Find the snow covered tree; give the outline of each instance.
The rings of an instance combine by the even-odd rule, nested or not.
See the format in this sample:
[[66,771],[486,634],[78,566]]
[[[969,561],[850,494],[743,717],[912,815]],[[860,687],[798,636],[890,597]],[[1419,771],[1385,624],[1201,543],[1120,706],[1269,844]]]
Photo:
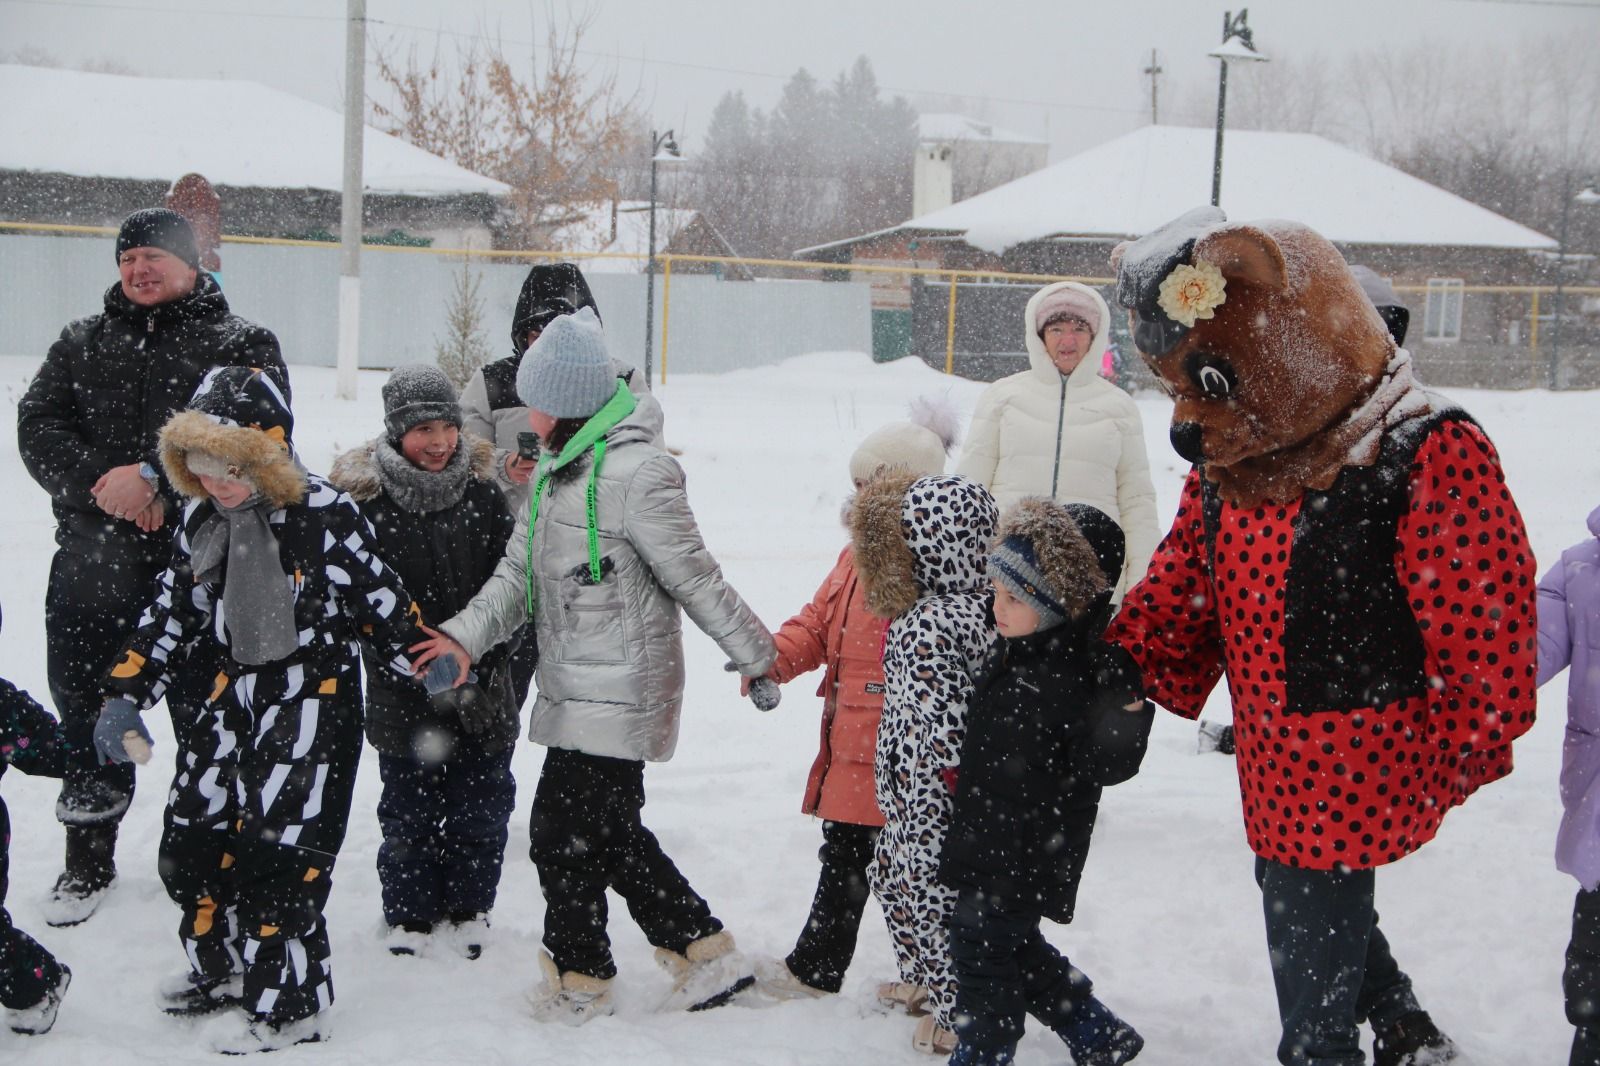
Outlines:
[[483,332],[484,316],[484,302],[479,294],[482,276],[470,270],[470,264],[464,264],[460,273],[456,275],[447,309],[447,334],[441,339],[436,339],[436,363],[459,391],[463,389],[476,370],[490,359],[490,349]]

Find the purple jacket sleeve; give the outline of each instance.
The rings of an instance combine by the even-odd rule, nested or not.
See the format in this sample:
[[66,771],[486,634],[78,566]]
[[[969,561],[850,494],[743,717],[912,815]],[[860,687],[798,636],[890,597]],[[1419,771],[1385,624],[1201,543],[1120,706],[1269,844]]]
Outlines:
[[1566,578],[1566,561],[1563,557],[1546,573],[1539,583],[1537,593],[1538,639],[1538,663],[1537,684],[1541,686],[1569,665],[1572,650],[1567,611]]

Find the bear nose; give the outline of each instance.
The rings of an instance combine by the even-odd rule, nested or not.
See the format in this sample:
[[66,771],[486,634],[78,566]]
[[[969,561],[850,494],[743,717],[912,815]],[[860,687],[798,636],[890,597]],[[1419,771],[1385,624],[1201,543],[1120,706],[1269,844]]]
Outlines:
[[1175,450],[1183,459],[1192,463],[1201,461],[1202,455],[1202,429],[1198,423],[1184,422],[1172,424],[1168,435]]

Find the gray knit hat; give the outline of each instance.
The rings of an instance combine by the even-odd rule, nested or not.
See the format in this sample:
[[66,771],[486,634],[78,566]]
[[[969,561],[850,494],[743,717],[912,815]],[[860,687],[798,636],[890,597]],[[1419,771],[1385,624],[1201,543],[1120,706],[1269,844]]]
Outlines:
[[522,359],[516,378],[517,393],[524,405],[555,418],[589,418],[605,406],[617,389],[617,379],[608,354],[600,321],[591,308],[585,307],[572,314],[557,317],[544,330]]
[[393,371],[381,389],[385,426],[390,438],[397,441],[414,426],[427,421],[442,420],[458,427],[462,426],[462,416],[456,391],[449,379],[438,366],[419,364],[400,367]]

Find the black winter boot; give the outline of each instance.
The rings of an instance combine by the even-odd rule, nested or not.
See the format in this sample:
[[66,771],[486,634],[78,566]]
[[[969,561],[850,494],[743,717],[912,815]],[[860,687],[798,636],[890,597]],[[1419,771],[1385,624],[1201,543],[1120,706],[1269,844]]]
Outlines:
[[1404,1014],[1389,1026],[1374,1031],[1374,1066],[1436,1066],[1453,1061],[1459,1052],[1451,1039],[1439,1030],[1426,1011],[1417,1010]]
[[116,879],[114,855],[119,825],[113,823],[91,826],[69,826],[65,828],[66,840],[65,867],[41,907],[47,923],[53,927],[75,926],[91,917]]

